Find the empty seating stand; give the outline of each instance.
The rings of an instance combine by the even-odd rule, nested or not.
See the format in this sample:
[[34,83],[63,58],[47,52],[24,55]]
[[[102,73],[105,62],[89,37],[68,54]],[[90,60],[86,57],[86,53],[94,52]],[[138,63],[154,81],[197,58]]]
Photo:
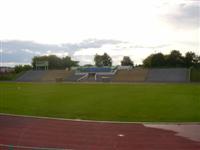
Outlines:
[[72,71],[62,70],[48,70],[44,75],[41,80],[44,81],[50,82],[53,81],[53,82],[57,80],[62,81],[63,81],[69,77],[71,75]]
[[189,69],[183,68],[173,68],[157,69],[153,69],[133,68],[135,69],[127,70],[118,70],[117,73],[113,74],[105,73],[75,73],[75,71],[59,70],[50,70],[42,71],[40,70],[36,71],[30,70],[32,71],[28,71],[18,78],[16,81],[23,82],[53,82],[57,81],[76,82],[127,82],[189,82],[190,80],[189,73]]
[[38,82],[42,80],[42,78],[46,73],[46,71],[36,71],[30,70],[32,71],[28,71],[26,72],[15,81],[24,82]]
[[80,78],[84,76],[83,74],[75,74],[75,71],[72,71],[70,75],[65,79],[65,81],[70,82],[77,82]]
[[96,81],[99,82],[111,82],[113,79],[115,75],[96,75]]
[[148,74],[148,69],[138,68],[134,68],[136,69],[126,70],[118,70],[113,80],[115,82],[144,82],[146,80],[147,72]]
[[150,69],[148,73],[147,80],[145,81],[150,82],[189,82],[189,70],[185,68],[167,68],[165,69]]
[[23,82],[55,82],[58,78],[59,80],[60,81],[64,81],[71,75],[72,71],[62,70],[30,70],[32,71],[28,71],[18,78],[16,81]]

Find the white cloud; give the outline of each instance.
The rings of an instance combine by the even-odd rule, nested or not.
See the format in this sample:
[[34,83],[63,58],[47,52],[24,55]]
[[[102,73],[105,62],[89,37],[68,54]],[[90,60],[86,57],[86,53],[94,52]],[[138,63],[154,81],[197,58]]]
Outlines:
[[[200,28],[192,25],[197,21],[198,16],[197,12],[199,1],[191,0],[140,0],[136,1],[130,0],[53,0],[19,0],[15,1],[11,0],[0,0],[1,7],[0,12],[1,23],[0,24],[0,39],[3,40],[3,48],[5,56],[4,60],[20,62],[23,60],[29,62],[34,55],[46,55],[55,54],[61,57],[69,55],[76,59],[81,61],[82,64],[91,62],[93,55],[97,53],[101,54],[105,52],[109,53],[113,58],[114,63],[118,64],[123,55],[128,55],[137,63],[141,63],[143,58],[154,51],[159,51],[167,54],[171,49],[179,49],[184,54],[185,49],[197,52],[199,52],[199,38]],[[183,27],[187,26],[187,30]],[[195,44],[188,44],[193,42]]]
[[35,55],[42,55],[42,53],[41,52],[28,49],[22,49],[21,51]]
[[64,57],[69,55],[68,52],[63,51],[57,52],[54,51],[53,53],[50,49],[49,51],[48,51],[42,55],[48,55],[46,56],[51,55],[55,55],[59,57]]
[[104,45],[100,48],[95,48],[81,49],[75,52],[74,55],[75,58],[79,58],[83,65],[84,64],[93,62],[93,59],[95,54],[98,54],[103,55],[101,54],[105,53],[109,54],[112,58],[114,66],[115,65],[119,65],[121,60],[122,60],[123,56],[130,56],[133,61],[137,64],[141,64],[143,60],[143,59],[152,53],[156,52],[155,51],[152,47],[141,47],[137,46],[137,48],[134,44],[128,43],[122,43],[124,44],[108,45]]
[[13,67],[17,65],[28,65],[26,64],[30,65],[31,63],[17,62],[1,62],[1,66]]
[[[1,0],[1,4],[0,17],[2,21],[0,25],[0,31],[1,35],[0,39],[8,39],[31,40],[44,43],[52,43],[79,42],[85,39],[93,38],[102,39],[117,39],[132,42],[150,42],[158,40],[162,40],[164,41],[169,40],[173,33],[169,35],[170,31],[168,27],[163,25],[161,18],[158,17],[163,11],[164,8],[169,12],[173,11],[173,6],[187,1],[179,0],[154,0],[150,1],[144,0],[137,1],[129,0],[86,0],[82,1],[78,0],[28,0],[20,0],[16,1],[10,0]],[[168,5],[163,5],[163,3],[168,3]],[[160,5],[160,8],[156,7]]]
[[[188,4],[188,2],[176,4],[172,10],[173,11],[167,12],[161,17],[164,17],[164,19],[176,28],[185,30],[187,29],[191,30],[192,29],[199,28],[200,26],[200,1],[190,1]],[[170,7],[169,5],[168,7]]]

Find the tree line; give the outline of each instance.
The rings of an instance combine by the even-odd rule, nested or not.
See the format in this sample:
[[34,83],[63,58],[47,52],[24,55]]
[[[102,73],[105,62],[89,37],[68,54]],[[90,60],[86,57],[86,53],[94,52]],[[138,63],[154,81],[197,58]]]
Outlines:
[[[41,61],[48,61],[48,68],[51,69],[64,69],[68,68],[69,70],[72,66],[73,67],[79,66],[79,62],[77,61],[72,60],[71,57],[67,56],[62,58],[58,57],[55,55],[51,55],[47,56],[37,56],[33,57],[32,62],[33,69],[34,68],[36,68],[36,62]],[[96,54],[94,57],[95,66],[99,67],[108,66],[112,66],[112,58],[106,53],[102,54],[104,55],[100,55]],[[132,60],[128,56],[124,56],[124,57],[121,63],[124,66],[132,66],[134,65]],[[87,65],[83,65],[89,67],[94,65],[88,64]]]
[[77,61],[72,60],[71,57],[68,56],[61,58],[55,55],[51,55],[47,56],[37,56],[33,57],[32,62],[33,69],[34,68],[36,68],[36,62],[39,61],[48,61],[48,68],[51,69],[64,69],[68,68],[69,69],[74,66],[79,66],[79,62]]
[[[104,55],[100,55],[96,54],[94,58],[95,66],[99,67],[106,66],[112,66],[112,58],[106,53],[102,54]],[[130,57],[128,56],[124,56],[121,62],[121,65],[124,66],[134,66],[134,64]]]
[[157,53],[149,55],[148,57],[143,60],[143,66],[149,68],[156,68],[169,67],[174,68],[179,67],[183,67],[187,68],[192,67],[200,67],[200,56],[199,56],[193,52],[188,52],[183,56],[180,52],[176,50],[172,50],[170,53],[170,54],[165,55],[161,53]]
[[[169,67],[173,68],[178,67],[182,67],[186,68],[193,67],[199,67],[200,69],[200,56],[199,56],[193,52],[187,52],[184,56],[177,50],[172,50],[169,54],[155,53],[150,55],[143,60],[143,64],[139,66],[150,68],[164,68]],[[35,69],[37,60],[38,61],[48,61],[49,66],[49,69],[64,69],[79,66],[79,61],[76,61],[72,60],[70,56],[68,56],[61,58],[55,55],[51,55],[47,56],[37,56],[33,57],[32,62],[32,66],[28,65],[24,65],[24,66],[21,65],[15,66],[15,72],[19,72],[29,70],[33,68],[34,69]],[[94,60],[95,66],[99,67],[108,66],[112,66],[113,61],[112,60],[111,56],[109,56],[106,52],[102,55],[97,54],[94,56]],[[134,61],[128,56],[124,56],[121,61],[121,66],[133,66],[134,68]],[[83,65],[87,67],[93,66],[92,64]]]
[[[182,67],[186,68],[193,67],[200,67],[200,56],[199,56],[193,52],[187,52],[184,56],[177,50],[173,50],[169,53],[171,54],[166,54],[166,55],[161,53],[157,53],[149,55],[148,57],[143,60],[143,64],[141,65],[140,66],[148,68],[165,68],[169,67],[174,68]],[[99,67],[104,66],[112,66],[112,58],[106,53],[102,54],[104,55],[100,55],[96,54],[94,58],[95,65]],[[121,66],[134,66],[134,63],[129,56],[124,56],[121,62]]]

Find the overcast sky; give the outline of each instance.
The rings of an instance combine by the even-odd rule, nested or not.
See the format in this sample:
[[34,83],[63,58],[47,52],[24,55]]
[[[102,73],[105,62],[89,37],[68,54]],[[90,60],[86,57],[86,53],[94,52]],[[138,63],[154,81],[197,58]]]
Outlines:
[[148,55],[155,52],[169,53],[172,49],[180,50],[183,54],[187,51],[193,51],[200,55],[200,0],[0,0],[0,39],[2,42],[0,50],[2,57],[3,65],[10,65],[30,63],[33,56],[38,55],[46,55],[55,54],[61,57],[69,55],[74,59],[79,60],[81,64],[93,63],[93,57],[96,53],[101,54],[106,52],[113,57],[114,64],[118,64],[124,55],[132,58],[136,64],[141,63],[144,58]]

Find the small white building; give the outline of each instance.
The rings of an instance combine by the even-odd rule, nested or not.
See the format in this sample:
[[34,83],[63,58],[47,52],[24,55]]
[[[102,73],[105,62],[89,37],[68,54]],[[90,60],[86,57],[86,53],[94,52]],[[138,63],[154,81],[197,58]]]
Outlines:
[[2,66],[1,68],[0,66],[0,73],[3,73],[10,72],[14,71],[14,68]]
[[117,69],[120,70],[129,70],[133,69],[133,66],[118,66]]

